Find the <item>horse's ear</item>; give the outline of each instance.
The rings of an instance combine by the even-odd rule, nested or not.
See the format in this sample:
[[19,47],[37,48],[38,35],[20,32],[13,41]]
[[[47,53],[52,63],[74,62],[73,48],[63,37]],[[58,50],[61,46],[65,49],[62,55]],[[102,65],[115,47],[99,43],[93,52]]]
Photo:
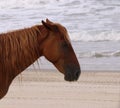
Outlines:
[[52,23],[52,24],[47,23],[49,22],[44,22],[42,19],[42,23],[47,29],[51,31],[58,32],[58,27]]
[[51,26],[50,28],[50,24],[47,23],[42,20],[42,24],[48,29],[50,30]]

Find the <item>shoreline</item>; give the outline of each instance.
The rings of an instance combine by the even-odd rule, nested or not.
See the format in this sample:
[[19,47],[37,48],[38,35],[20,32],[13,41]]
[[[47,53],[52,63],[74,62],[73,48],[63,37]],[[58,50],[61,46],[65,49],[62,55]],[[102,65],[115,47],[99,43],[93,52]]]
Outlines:
[[[120,73],[120,70],[81,70],[81,74],[83,72],[111,72]],[[53,72],[60,72],[56,69],[27,69],[23,71],[33,71],[46,72],[46,71]]]

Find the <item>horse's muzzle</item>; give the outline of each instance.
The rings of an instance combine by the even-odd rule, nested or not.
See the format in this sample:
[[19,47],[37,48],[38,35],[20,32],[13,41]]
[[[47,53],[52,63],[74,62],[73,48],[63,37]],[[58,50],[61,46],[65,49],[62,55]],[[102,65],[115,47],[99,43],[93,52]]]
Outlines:
[[78,66],[73,65],[70,65],[66,66],[66,67],[65,71],[66,69],[65,74],[65,80],[68,81],[77,81],[81,73],[80,67]]

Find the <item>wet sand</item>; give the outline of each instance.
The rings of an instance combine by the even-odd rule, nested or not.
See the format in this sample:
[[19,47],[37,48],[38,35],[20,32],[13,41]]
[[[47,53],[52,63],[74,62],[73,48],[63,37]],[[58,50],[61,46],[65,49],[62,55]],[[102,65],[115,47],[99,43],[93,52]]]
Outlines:
[[81,76],[77,82],[65,82],[62,74],[58,72],[53,72],[48,70],[46,71],[37,72],[31,71],[26,71],[24,72],[15,79],[10,87],[9,91],[5,97],[0,101],[0,108],[120,108],[120,72],[82,72]]

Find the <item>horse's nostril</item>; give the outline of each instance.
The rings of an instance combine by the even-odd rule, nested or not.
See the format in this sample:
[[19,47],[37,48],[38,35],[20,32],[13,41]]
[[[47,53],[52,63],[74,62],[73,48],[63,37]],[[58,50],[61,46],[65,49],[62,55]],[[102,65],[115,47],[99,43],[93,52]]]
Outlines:
[[80,74],[80,71],[76,71],[75,73],[75,77],[78,78]]

